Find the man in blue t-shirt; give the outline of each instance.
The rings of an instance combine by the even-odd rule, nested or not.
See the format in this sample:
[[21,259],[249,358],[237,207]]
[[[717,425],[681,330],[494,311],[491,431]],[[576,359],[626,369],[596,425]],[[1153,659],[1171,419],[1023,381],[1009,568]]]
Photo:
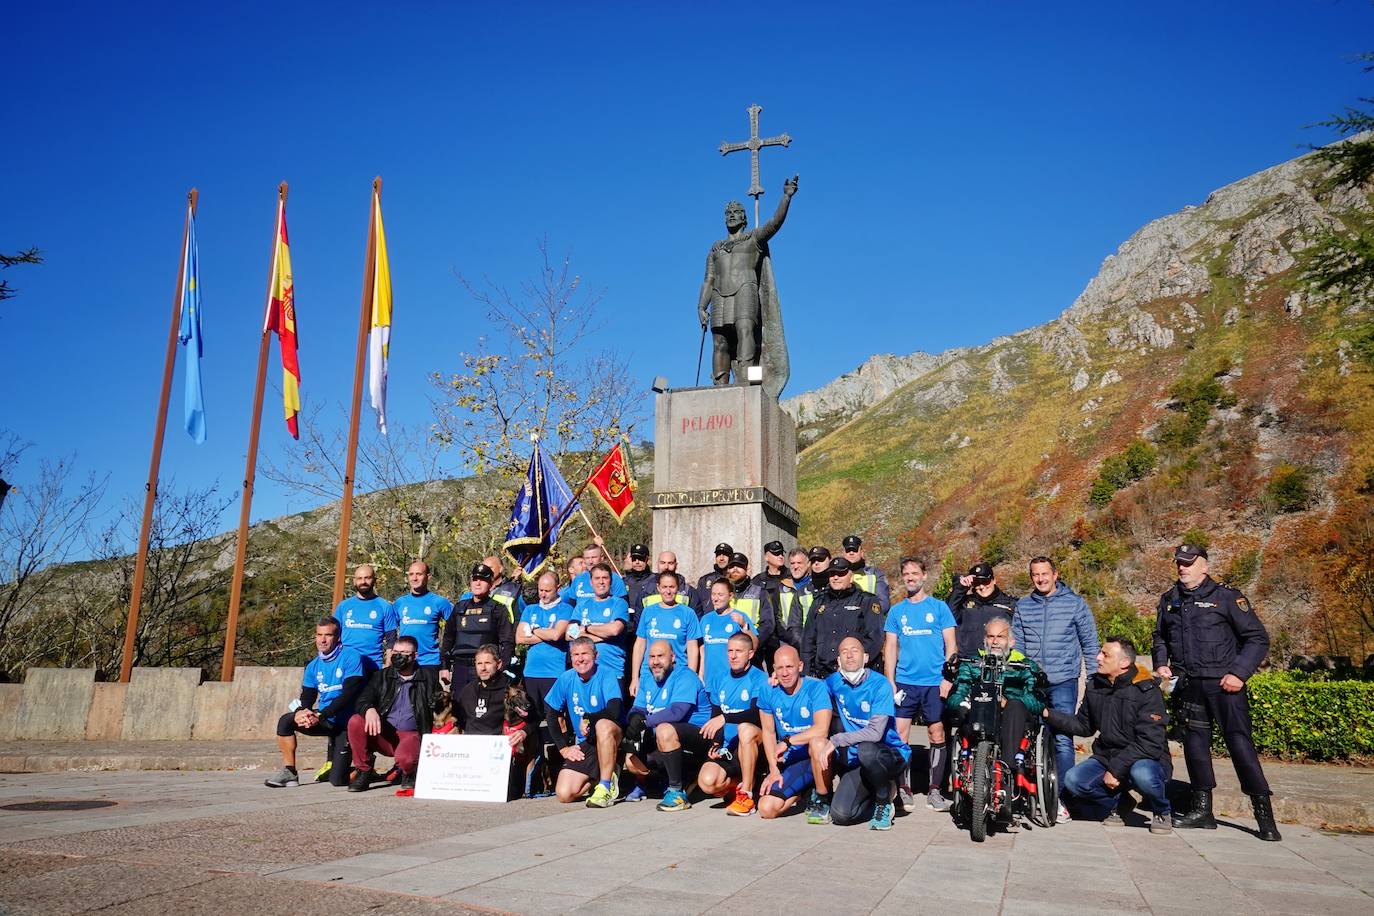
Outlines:
[[429,568],[425,562],[416,560],[407,568],[407,580],[410,591],[391,602],[396,622],[396,637],[409,636],[415,640],[418,653],[417,664],[427,676],[437,678],[441,663],[439,643],[440,625],[449,621],[454,607],[449,600],[428,590]]
[[598,563],[589,573],[593,590],[593,597],[577,602],[577,635],[587,637],[596,643],[598,663],[626,686],[626,653],[629,619],[628,606],[623,597],[616,597],[611,594],[613,572],[608,564]]
[[[314,639],[318,654],[304,668],[298,707],[279,718],[276,731],[278,744],[284,768],[274,777],[264,780],[268,787],[294,787],[300,785],[296,767],[297,734],[334,737],[346,731],[357,696],[366,684],[365,661],[358,653],[341,644],[339,620],[328,616],[316,623]],[[347,784],[347,766],[344,762],[340,773],[332,773],[336,785]]]
[[861,641],[852,635],[840,641],[837,670],[826,681],[843,729],[832,736],[821,753],[828,764],[833,753],[833,772],[840,777],[831,795],[832,772],[821,772],[812,809],[807,812],[808,823],[851,825],[868,818],[870,829],[888,830],[892,821],[891,784],[910,758],[909,746],[896,734],[894,693],[888,679],[867,668],[869,659]]
[[612,597],[626,598],[627,589],[621,576],[613,570],[608,562],[604,549],[599,544],[588,544],[584,549],[582,555],[584,569],[575,575],[562,592],[562,597],[579,610],[582,602],[596,598],[596,593],[591,578],[592,571],[596,565],[605,565],[610,572],[610,582],[607,593]]
[[598,662],[598,647],[591,638],[580,636],[571,640],[569,653],[571,669],[560,675],[546,697],[547,725],[551,741],[559,750],[564,762],[556,783],[556,795],[562,803],[578,801],[595,782],[587,807],[609,808],[618,796],[617,772],[623,708],[620,682]]
[[362,564],[355,569],[353,580],[355,595],[340,602],[332,615],[340,621],[342,629],[342,644],[362,655],[370,671],[379,669],[384,663],[384,652],[396,636],[397,620],[392,605],[375,593],[376,574],[372,565]]
[[[555,681],[567,668],[567,632],[575,616],[572,606],[559,596],[557,573],[547,569],[536,579],[537,601],[524,606],[516,633],[516,643],[527,647],[522,677],[529,703],[529,720],[537,731],[546,714],[545,699]],[[550,773],[543,756],[543,738],[532,743],[535,765],[530,772],[530,792],[535,795],[548,794]]]
[[[660,639],[651,643],[648,652],[648,673],[641,679],[626,729],[627,744],[637,749],[626,756],[626,768],[643,780],[660,768],[666,775],[668,785],[658,810],[679,811],[691,808],[684,790],[684,753],[689,752],[702,760],[712,745],[700,732],[711,716],[711,707],[704,687],[692,669],[678,663],[671,642]],[[640,801],[644,796],[642,781],[626,798],[631,801]]]
[[[883,658],[885,673],[895,692],[896,706],[896,728],[901,740],[908,743],[913,719],[926,724],[929,743],[929,770],[927,804],[933,811],[948,811],[950,803],[941,792],[944,766],[948,758],[943,720],[944,703],[952,684],[942,676],[946,661],[957,655],[957,623],[948,605],[925,591],[927,572],[924,561],[913,556],[901,559],[901,574],[907,597],[892,606],[886,617]],[[903,805],[910,812],[914,803],[911,774],[908,768],[898,782]]]
[[721,797],[734,793],[726,810],[731,816],[748,816],[754,813],[753,790],[761,741],[760,701],[770,690],[768,676],[752,664],[755,651],[754,639],[750,633],[737,632],[728,640],[727,651],[729,669],[724,675],[715,679],[709,689],[713,715],[702,729],[702,736],[719,744],[699,774],[698,785],[706,793]]
[[816,678],[803,676],[799,652],[795,647],[784,644],[775,653],[773,671],[776,682],[759,704],[763,757],[768,769],[760,785],[757,807],[762,818],[772,819],[791,809],[814,785],[823,750],[828,738],[833,713],[831,697],[824,683]]
[[698,673],[701,668],[700,658],[702,630],[700,620],[694,610],[685,603],[678,600],[678,579],[676,573],[664,571],[658,574],[657,591],[659,601],[644,606],[639,616],[630,669],[629,695],[636,697],[640,681],[648,675],[647,648],[653,641],[666,640],[672,645],[677,664]]

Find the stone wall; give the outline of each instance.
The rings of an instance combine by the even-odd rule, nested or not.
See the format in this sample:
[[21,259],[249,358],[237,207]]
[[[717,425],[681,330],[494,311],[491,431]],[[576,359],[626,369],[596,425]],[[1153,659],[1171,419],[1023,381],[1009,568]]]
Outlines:
[[200,668],[134,668],[129,684],[96,683],[94,669],[30,669],[23,684],[0,684],[0,740],[242,740],[271,738],[275,733],[275,722],[299,693],[303,669],[238,666],[232,683],[205,682]]

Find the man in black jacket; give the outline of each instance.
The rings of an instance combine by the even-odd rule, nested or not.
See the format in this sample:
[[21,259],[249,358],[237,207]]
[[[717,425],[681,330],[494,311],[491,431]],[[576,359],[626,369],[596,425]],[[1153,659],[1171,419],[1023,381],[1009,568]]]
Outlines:
[[983,646],[985,626],[991,620],[1000,616],[1011,622],[1018,598],[1002,591],[996,581],[993,568],[987,562],[980,562],[971,567],[968,573],[955,579],[952,585],[948,603],[957,623],[956,640],[959,657],[975,657]]
[[1139,791],[1153,812],[1151,834],[1168,834],[1171,830],[1171,810],[1166,790],[1171,765],[1166,735],[1167,717],[1163,695],[1156,680],[1145,666],[1136,664],[1136,648],[1128,638],[1113,635],[1104,640],[1097,656],[1098,671],[1089,682],[1076,716],[1046,706],[1042,714],[1056,731],[1085,737],[1098,732],[1090,757],[1059,777],[1064,788],[1093,819],[1108,815],[1129,785]]
[[1164,679],[1177,677],[1184,727],[1184,755],[1192,788],[1192,810],[1175,818],[1175,827],[1211,829],[1218,827],[1212,812],[1212,792],[1216,784],[1210,750],[1213,722],[1218,723],[1243,792],[1251,797],[1260,840],[1279,841],[1268,786],[1252,739],[1247,682],[1267,656],[1270,642],[1267,631],[1243,593],[1210,579],[1207,548],[1186,543],[1175,548],[1174,557],[1178,580],[1159,600],[1152,652],[1155,674]]
[[375,671],[358,698],[355,713],[347,725],[356,774],[348,787],[351,792],[365,791],[380,779],[374,771],[373,758],[376,753],[392,757],[402,774],[402,790],[413,789],[422,735],[432,732],[434,711],[439,691],[434,675],[420,669],[417,663],[417,642],[412,636],[400,636],[394,642],[389,666]]
[[837,670],[839,646],[846,637],[854,636],[859,639],[871,667],[880,664],[884,638],[885,617],[876,596],[857,587],[853,580],[853,571],[847,560],[839,556],[830,562],[826,587],[817,593],[803,629],[801,653],[806,671],[822,680]]

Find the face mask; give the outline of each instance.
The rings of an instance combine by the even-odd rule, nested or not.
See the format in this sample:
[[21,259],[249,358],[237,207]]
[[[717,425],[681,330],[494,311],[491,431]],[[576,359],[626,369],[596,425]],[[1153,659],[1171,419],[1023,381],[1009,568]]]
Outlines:
[[399,671],[403,671],[409,668],[414,660],[414,656],[407,654],[399,654],[393,653],[391,660],[392,666]]
[[866,670],[862,667],[852,672],[841,669],[840,672],[844,680],[852,686],[856,685],[865,677]]

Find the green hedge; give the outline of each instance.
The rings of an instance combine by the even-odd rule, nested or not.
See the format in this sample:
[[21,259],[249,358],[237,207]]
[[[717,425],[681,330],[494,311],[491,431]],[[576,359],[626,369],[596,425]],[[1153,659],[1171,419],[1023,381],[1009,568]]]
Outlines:
[[[1289,672],[1268,672],[1255,675],[1248,682],[1254,743],[1261,754],[1287,759],[1304,759],[1316,761],[1374,757],[1374,682],[1354,680],[1321,680]],[[1213,750],[1225,754],[1225,746],[1219,730],[1213,729]],[[1181,722],[1175,709],[1174,722]]]

